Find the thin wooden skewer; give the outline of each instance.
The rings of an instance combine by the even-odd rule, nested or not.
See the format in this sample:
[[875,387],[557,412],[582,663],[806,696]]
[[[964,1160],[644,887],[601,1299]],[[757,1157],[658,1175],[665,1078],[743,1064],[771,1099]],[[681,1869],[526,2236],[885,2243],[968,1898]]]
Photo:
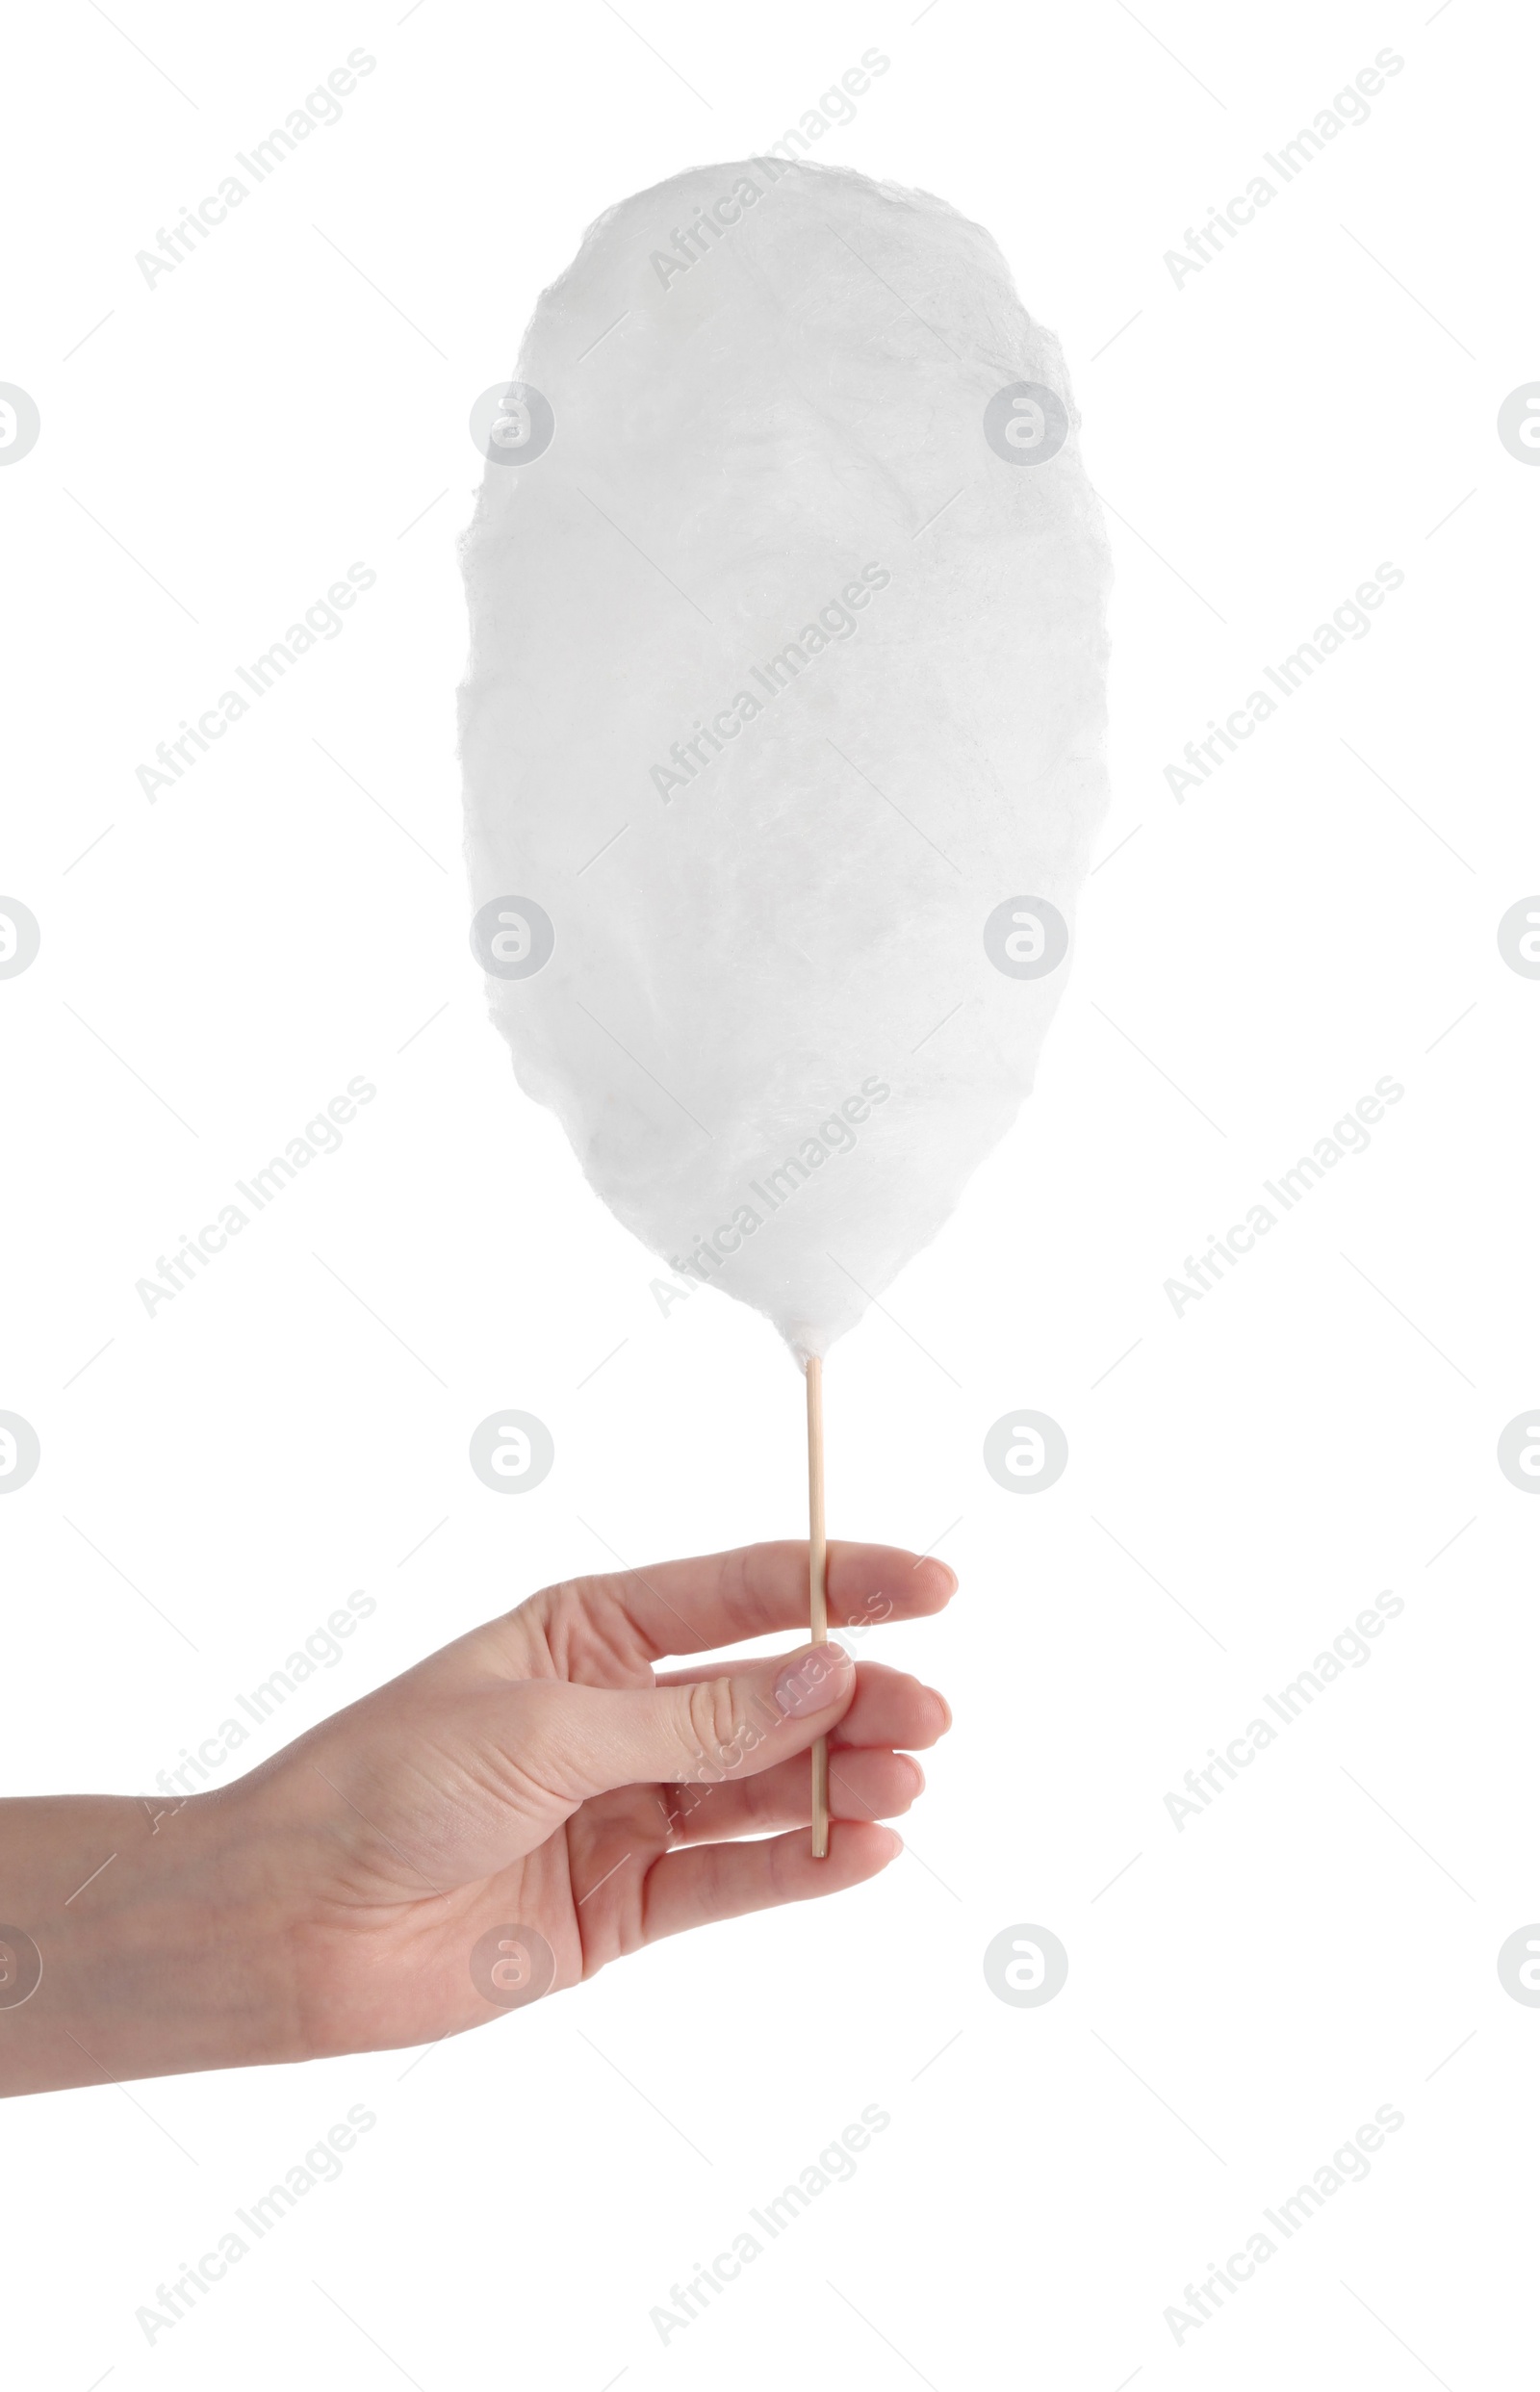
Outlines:
[[[811,1641],[816,1645],[828,1644],[827,1585],[827,1561],[821,1357],[813,1356],[807,1366],[809,1522],[809,1608]],[[829,1846],[828,1739],[820,1736],[811,1749],[811,1850],[814,1858],[827,1857]]]

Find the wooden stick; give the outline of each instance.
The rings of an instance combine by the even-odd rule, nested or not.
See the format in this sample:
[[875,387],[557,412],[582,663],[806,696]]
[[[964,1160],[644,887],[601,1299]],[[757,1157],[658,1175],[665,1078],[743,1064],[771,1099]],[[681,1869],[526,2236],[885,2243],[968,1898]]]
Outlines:
[[[809,1523],[809,1608],[811,1641],[815,1644],[828,1643],[824,1453],[821,1359],[814,1355],[807,1365]],[[818,1737],[811,1750],[811,1849],[813,1857],[827,1857],[829,1847],[828,1738]]]

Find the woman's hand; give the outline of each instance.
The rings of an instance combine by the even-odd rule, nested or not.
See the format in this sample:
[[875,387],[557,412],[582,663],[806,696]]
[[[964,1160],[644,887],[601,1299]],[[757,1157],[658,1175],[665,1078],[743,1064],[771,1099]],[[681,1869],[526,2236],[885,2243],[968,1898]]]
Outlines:
[[[483,2022],[664,1935],[792,1900],[841,1890],[877,1873],[902,1847],[880,1820],[907,1812],[924,1781],[909,1750],[932,1745],[951,1723],[946,1703],[912,1677],[821,1647],[728,1663],[703,1659],[711,1649],[796,1627],[807,1616],[808,1547],[786,1542],[573,1582],[545,1590],[308,1733],[236,1785],[178,1806],[88,1798],[0,1805],[0,1917],[23,1932],[42,1964],[37,1990],[10,2010],[0,1951],[0,2081],[13,2090],[415,2045]],[[831,1621],[854,1629],[939,1610],[957,1584],[946,1565],[894,1549],[835,1543],[828,1550]],[[830,1737],[831,1850],[811,1858],[808,1748],[820,1734]],[[75,1893],[64,1881],[94,1869],[111,1849],[114,1862]],[[657,1674],[654,1659],[690,1654],[689,1666]],[[10,1998],[35,1963],[19,1952]]]

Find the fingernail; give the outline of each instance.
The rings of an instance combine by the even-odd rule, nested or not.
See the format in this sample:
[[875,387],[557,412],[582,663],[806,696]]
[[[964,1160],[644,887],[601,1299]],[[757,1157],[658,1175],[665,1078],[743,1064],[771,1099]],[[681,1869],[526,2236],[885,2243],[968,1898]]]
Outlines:
[[927,1689],[939,1704],[943,1712],[943,1733],[949,1732],[953,1724],[953,1714],[951,1707],[946,1698],[935,1686]]
[[774,1685],[776,1705],[785,1718],[801,1719],[827,1708],[844,1692],[854,1665],[842,1647],[833,1643],[811,1647],[792,1658],[781,1671]]

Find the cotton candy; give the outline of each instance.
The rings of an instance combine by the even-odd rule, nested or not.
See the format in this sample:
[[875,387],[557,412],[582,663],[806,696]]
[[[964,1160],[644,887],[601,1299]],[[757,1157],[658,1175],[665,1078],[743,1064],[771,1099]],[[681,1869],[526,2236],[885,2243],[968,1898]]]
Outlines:
[[473,427],[488,460],[463,555],[473,637],[460,726],[475,950],[522,1087],[557,1113],[593,1188],[677,1279],[705,1281],[764,1312],[802,1360],[826,1351],[944,1223],[970,1174],[1015,1119],[1070,965],[1077,897],[1104,807],[1107,545],[1057,341],[1025,314],[994,241],[941,201],[834,168],[765,158],[694,171],[626,201],[600,219],[527,326],[513,383],[488,394]]

